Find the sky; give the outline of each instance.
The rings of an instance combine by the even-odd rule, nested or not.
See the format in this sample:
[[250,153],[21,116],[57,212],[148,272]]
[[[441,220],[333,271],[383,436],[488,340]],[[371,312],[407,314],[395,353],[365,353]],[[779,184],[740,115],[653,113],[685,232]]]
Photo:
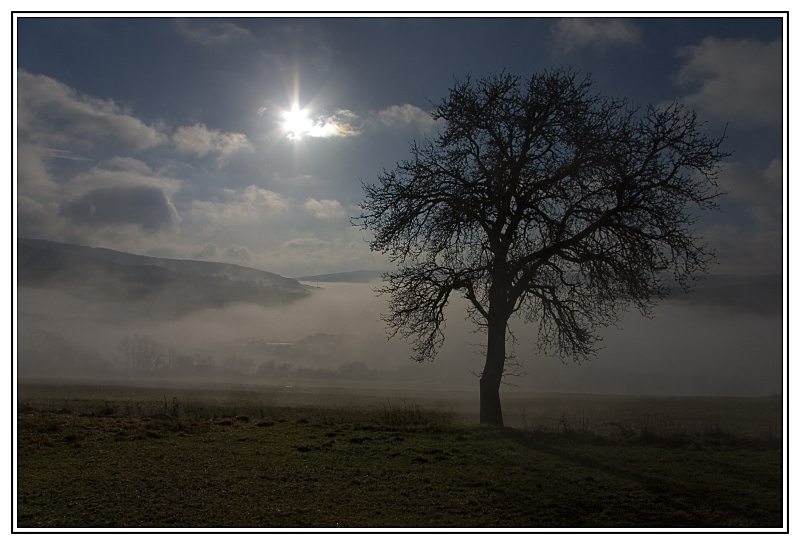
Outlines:
[[[594,79],[594,92],[628,99],[632,105],[664,105],[676,100],[696,111],[709,138],[726,137],[721,149],[731,153],[721,168],[719,210],[700,213],[696,227],[718,256],[712,275],[756,276],[784,274],[784,20],[779,17],[439,17],[262,17],[195,17],[17,17],[16,22],[16,236],[102,247],[152,256],[229,262],[292,277],[393,266],[384,256],[369,251],[368,234],[352,224],[364,195],[362,186],[409,157],[410,142],[434,138],[443,127],[428,114],[459,78],[505,72],[523,77],[562,66]],[[782,312],[762,312],[754,301],[718,301],[708,298],[670,302],[653,322],[632,316],[623,322],[637,334],[624,337],[610,332],[606,361],[625,358],[630,369],[655,353],[663,368],[686,358],[680,346],[705,347],[713,361],[708,369],[692,370],[689,390],[718,376],[737,377],[728,392],[769,393],[780,388],[782,349]],[[560,371],[548,367],[555,385]],[[589,386],[599,377],[582,379]]]

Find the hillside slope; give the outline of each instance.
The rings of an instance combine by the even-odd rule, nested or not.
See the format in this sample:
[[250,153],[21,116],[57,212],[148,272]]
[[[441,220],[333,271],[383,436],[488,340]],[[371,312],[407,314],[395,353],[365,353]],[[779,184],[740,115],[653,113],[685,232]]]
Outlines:
[[48,288],[66,292],[93,301],[120,303],[144,303],[136,306],[144,309],[149,303],[151,310],[179,315],[206,308],[219,308],[234,303],[251,303],[268,306],[290,303],[309,294],[310,290],[295,280],[255,269],[222,263],[156,258],[103,249],[29,239],[18,239],[18,288]]

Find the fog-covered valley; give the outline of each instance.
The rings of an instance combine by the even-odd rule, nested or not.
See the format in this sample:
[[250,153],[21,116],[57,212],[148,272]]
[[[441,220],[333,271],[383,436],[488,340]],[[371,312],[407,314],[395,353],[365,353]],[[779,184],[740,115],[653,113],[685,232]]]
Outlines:
[[431,367],[410,362],[408,346],[398,340],[387,341],[382,325],[378,322],[379,302],[365,284],[336,284],[316,289],[302,301],[271,307],[239,303],[224,307],[199,310],[185,316],[170,318],[146,316],[141,313],[125,315],[125,305],[94,302],[55,290],[42,288],[20,288],[19,293],[19,371],[21,376],[93,376],[109,378],[171,378],[283,379],[416,380],[431,376]]
[[[335,276],[341,283],[303,283],[259,270],[219,263],[152,258],[103,249],[21,239],[19,246],[17,299],[19,375],[23,377],[169,378],[187,379],[224,378],[229,380],[278,379],[421,381],[439,376],[452,383],[439,369],[410,362],[408,347],[398,339],[388,342],[379,317],[386,303],[377,299],[368,284],[347,282],[349,276]],[[375,272],[359,271],[355,280],[376,279]]]
[[[171,261],[172,270],[151,274],[159,266],[150,264],[149,284],[142,287],[142,276],[112,260],[141,261],[144,257],[110,253],[86,257],[86,251],[62,247],[56,254],[42,254],[35,262],[20,260],[17,294],[18,376],[76,378],[265,381],[341,380],[398,383],[414,388],[430,387],[474,390],[483,362],[480,345],[484,338],[466,318],[464,299],[453,298],[444,332],[446,341],[433,362],[415,363],[408,343],[399,338],[389,339],[380,315],[388,310],[386,297],[377,297],[373,288],[381,282],[374,274],[334,275],[334,280],[367,279],[371,282],[301,282],[248,269],[251,281],[239,279],[236,291],[218,289],[235,281],[236,268],[222,264]],[[692,295],[677,294],[656,308],[653,320],[631,312],[624,316],[619,328],[607,328],[598,357],[581,365],[536,353],[536,324],[515,323],[517,376],[508,376],[503,389],[584,393],[694,395],[770,395],[782,391],[781,290],[780,277],[708,277]],[[275,299],[253,297],[254,303],[241,301],[266,286],[278,286]],[[202,286],[218,288],[215,297],[202,297]],[[170,278],[170,271],[182,271],[180,277]]]

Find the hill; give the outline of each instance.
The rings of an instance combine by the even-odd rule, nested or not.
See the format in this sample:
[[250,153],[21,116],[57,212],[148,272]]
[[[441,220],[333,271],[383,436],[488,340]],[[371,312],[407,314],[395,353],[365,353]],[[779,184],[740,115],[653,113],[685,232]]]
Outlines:
[[94,248],[34,239],[19,239],[17,256],[18,276],[18,287],[55,289],[93,301],[121,303],[145,303],[137,307],[179,315],[206,308],[219,308],[234,303],[253,303],[266,306],[290,303],[309,294],[310,290],[295,280],[272,273],[251,268],[222,263],[159,258],[126,253],[102,248]]
[[783,283],[783,278],[782,274],[762,275],[737,275],[711,274],[699,282],[693,290],[688,293],[675,286],[669,298],[676,301],[692,305],[703,305],[717,308],[726,312],[740,312],[751,313],[767,317],[778,317],[782,315],[784,298]]
[[381,275],[386,271],[380,270],[359,270],[355,271],[306,276],[296,278],[296,280],[307,282],[321,282],[354,283],[370,283],[381,279]]

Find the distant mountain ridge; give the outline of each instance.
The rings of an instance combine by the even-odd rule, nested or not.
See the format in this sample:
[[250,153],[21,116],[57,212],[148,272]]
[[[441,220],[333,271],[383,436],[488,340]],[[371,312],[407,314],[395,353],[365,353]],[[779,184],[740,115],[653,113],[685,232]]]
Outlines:
[[783,312],[784,295],[782,274],[756,275],[747,275],[711,274],[698,282],[694,289],[688,293],[675,286],[668,299],[693,305],[704,305],[714,307],[723,308],[729,311],[741,311],[774,317],[781,316]]
[[266,285],[278,285],[296,287],[300,285],[296,280],[284,277],[277,274],[243,266],[225,263],[152,257],[134,254],[103,248],[97,248],[37,239],[18,239],[18,245],[24,245],[46,250],[85,256],[109,261],[124,266],[155,266],[181,273],[215,276],[227,275],[231,280],[243,280],[255,282]]
[[95,248],[35,239],[18,239],[17,251],[18,283],[20,287],[57,289],[88,300],[126,304],[128,308],[179,315],[206,308],[219,308],[234,303],[251,303],[267,306],[289,303],[307,295],[312,291],[295,280],[257,269],[222,263],[150,257],[101,248]]
[[296,278],[296,280],[307,282],[323,282],[356,283],[369,283],[380,278],[385,271],[383,270],[357,270],[354,271],[306,276]]

